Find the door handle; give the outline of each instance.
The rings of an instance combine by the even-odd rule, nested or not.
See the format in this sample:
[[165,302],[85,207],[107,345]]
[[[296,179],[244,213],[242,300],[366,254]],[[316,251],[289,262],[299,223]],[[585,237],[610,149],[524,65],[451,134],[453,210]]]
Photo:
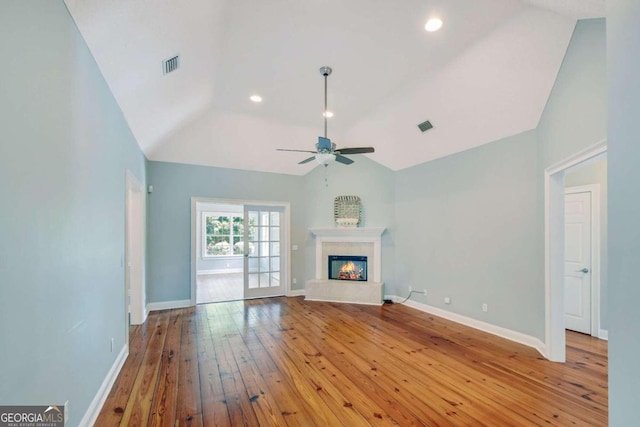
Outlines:
[[575,272],[589,273],[589,269],[585,267],[585,268],[580,269],[582,270],[578,270]]

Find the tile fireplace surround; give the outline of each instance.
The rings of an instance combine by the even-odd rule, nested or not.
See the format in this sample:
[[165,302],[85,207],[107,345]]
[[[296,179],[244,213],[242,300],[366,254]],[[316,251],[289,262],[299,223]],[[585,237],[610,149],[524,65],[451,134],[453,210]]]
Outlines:
[[[383,284],[381,280],[381,237],[386,228],[314,228],[309,231],[315,236],[316,248],[315,279],[308,280],[305,285],[305,299],[309,300],[381,305],[383,297]],[[359,282],[344,280],[328,280],[328,255],[359,255],[368,257],[367,276],[369,280],[365,282]]]

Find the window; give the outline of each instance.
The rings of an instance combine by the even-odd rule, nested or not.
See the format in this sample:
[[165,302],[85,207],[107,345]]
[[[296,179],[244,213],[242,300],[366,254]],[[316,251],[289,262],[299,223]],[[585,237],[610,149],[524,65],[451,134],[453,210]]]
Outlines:
[[[225,213],[221,213],[203,212],[203,257],[230,256],[244,254],[244,244],[243,240],[244,232],[244,219],[242,215]],[[249,251],[253,253],[253,244],[250,243]],[[252,234],[252,229],[249,233]]]

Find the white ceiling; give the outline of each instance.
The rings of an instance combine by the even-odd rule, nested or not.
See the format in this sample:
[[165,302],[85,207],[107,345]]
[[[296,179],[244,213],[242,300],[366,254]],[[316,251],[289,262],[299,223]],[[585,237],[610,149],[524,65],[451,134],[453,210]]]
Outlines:
[[[312,149],[322,131],[323,85],[319,67],[327,64],[335,70],[329,79],[329,109],[336,113],[329,121],[329,136],[339,147],[373,145],[377,151],[368,157],[396,171],[536,127],[561,63],[577,18],[604,16],[604,0],[370,0],[270,0],[190,0],[65,0],[134,134],[148,159],[301,175],[311,170],[316,164],[298,165],[305,153],[275,152],[276,148]],[[180,53],[181,68],[166,76],[162,74],[161,60]],[[441,16],[445,26],[437,33],[424,32],[424,24],[430,16]],[[422,134],[415,125],[429,119],[435,128]],[[261,105],[247,99],[253,92],[264,96]]]

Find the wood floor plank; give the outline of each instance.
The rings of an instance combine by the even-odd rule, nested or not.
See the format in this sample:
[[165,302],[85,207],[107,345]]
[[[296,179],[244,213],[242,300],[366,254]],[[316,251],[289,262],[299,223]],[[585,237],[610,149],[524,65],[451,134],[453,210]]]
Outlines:
[[200,310],[198,318],[198,347],[202,350],[198,352],[198,363],[200,379],[200,388],[202,404],[203,418],[203,424],[206,426],[232,426],[228,411],[221,379],[219,365],[214,349],[214,336],[212,335],[213,325],[210,324],[209,310]]
[[96,422],[95,426],[107,426],[111,427],[120,425],[124,410],[130,397],[132,388],[147,348],[149,337],[155,329],[160,318],[156,315],[154,319],[150,319],[143,325],[131,326],[129,354],[117,379],[105,402]]
[[185,315],[182,322],[179,367],[179,373],[176,408],[176,425],[199,427],[203,425],[199,375],[198,368],[198,357],[196,327],[196,307],[185,309]]
[[150,337],[147,350],[144,355],[143,361],[138,372],[120,424],[125,426],[134,425],[148,425],[148,421],[150,416],[151,405],[156,389],[161,358],[164,345],[166,338],[170,314],[170,311],[163,311],[158,316],[158,321],[155,329]]
[[178,310],[173,310],[170,317],[159,369],[157,384],[154,394],[150,417],[148,425],[152,426],[173,427],[175,423],[176,414],[179,371],[179,359],[177,356],[180,350],[182,329],[182,319],[185,311],[180,309]]
[[567,363],[549,363],[531,348],[398,304],[380,307],[306,301],[301,298],[277,298],[202,305],[192,308],[150,313],[146,324],[131,329],[130,354],[98,418],[97,426],[285,426],[421,426],[607,426],[607,342],[575,333],[567,333]]

